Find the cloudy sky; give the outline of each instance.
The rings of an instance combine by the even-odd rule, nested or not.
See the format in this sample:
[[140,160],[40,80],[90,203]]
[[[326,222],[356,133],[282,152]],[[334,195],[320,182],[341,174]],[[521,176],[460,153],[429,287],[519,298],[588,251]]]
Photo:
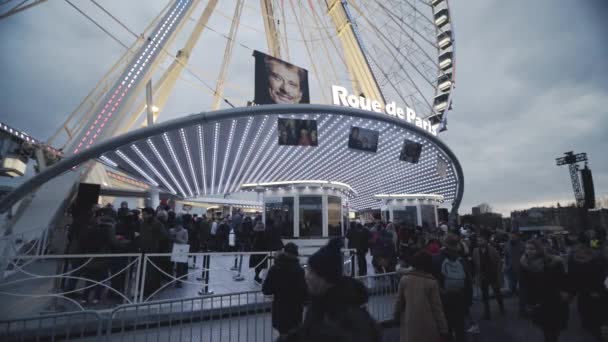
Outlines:
[[[537,205],[573,202],[573,196],[567,168],[555,166],[555,159],[566,151],[587,152],[594,175],[597,195],[608,195],[608,137],[605,132],[608,127],[608,110],[605,104],[608,97],[608,67],[606,63],[608,27],[601,16],[608,12],[608,6],[604,0],[573,1],[567,0],[520,0],[512,1],[469,0],[453,1],[452,12],[456,37],[456,91],[448,131],[441,136],[458,155],[465,172],[465,195],[461,213],[470,212],[470,206],[487,201],[496,211],[506,214],[511,210]],[[46,140],[51,135],[126,50],[63,1],[51,0],[30,10],[0,21],[0,66],[2,73],[0,84],[1,121]],[[242,98],[253,92],[248,85],[252,79],[251,48],[265,50],[264,37],[255,28],[264,28],[258,16],[259,1],[248,0],[243,11],[243,25],[239,31],[235,54],[248,57],[234,58],[226,91],[228,98]],[[186,73],[166,106],[168,114],[163,120],[209,108],[211,100],[205,85]],[[167,1],[143,1],[98,0],[102,5],[137,33],[141,33],[164,6]],[[204,81],[212,85],[220,65],[225,39],[215,32],[206,32],[193,52],[190,63]],[[88,0],[72,0],[124,43],[130,45],[134,39],[128,32],[105,16]],[[228,33],[233,1],[222,1],[217,13],[208,25],[221,33]],[[170,50],[175,53],[186,37],[180,36]],[[295,64],[306,64],[303,56],[290,56]],[[191,29],[193,24],[189,21],[185,29]]]

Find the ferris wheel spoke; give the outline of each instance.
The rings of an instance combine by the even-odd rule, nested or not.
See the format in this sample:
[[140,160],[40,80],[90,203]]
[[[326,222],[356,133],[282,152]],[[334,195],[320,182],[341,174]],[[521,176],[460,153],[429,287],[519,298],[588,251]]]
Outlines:
[[[317,69],[316,64],[312,55],[308,42],[306,42],[306,38],[299,18],[295,11],[294,5],[293,4],[293,0],[289,0],[291,6],[292,12],[298,25],[298,30],[302,39],[304,40],[304,45],[312,67],[316,78],[319,85],[322,85],[323,83],[320,78],[320,74]],[[322,92],[323,100],[327,103],[329,103],[326,92]]]
[[[360,12],[360,14],[364,19],[374,30],[379,36],[381,43],[385,46],[386,50],[393,58],[393,60],[399,60],[393,51],[396,50],[401,57],[407,61],[410,66],[416,70],[425,81],[430,85],[434,87],[433,81],[431,81],[417,68],[415,64],[411,62],[410,58],[404,54],[393,44],[391,40],[383,31],[378,29],[367,17],[364,13]],[[416,84],[412,78],[403,66],[399,62],[400,68],[406,75],[410,82],[417,90],[428,105],[430,107],[432,107],[430,103]]]

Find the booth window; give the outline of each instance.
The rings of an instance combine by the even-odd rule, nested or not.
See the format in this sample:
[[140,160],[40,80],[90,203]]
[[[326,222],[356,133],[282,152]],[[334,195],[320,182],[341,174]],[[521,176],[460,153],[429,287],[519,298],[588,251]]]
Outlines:
[[421,214],[422,226],[425,228],[436,228],[437,226],[435,212],[435,206],[431,205],[421,205]]
[[265,206],[266,218],[266,224],[271,225],[276,229],[280,229],[282,237],[294,237],[294,197],[283,197],[279,200],[270,202],[266,202]]
[[342,236],[341,219],[341,198],[334,196],[328,196],[328,205],[327,203],[328,209],[328,232],[329,236]]
[[403,224],[414,227],[418,225],[417,222],[417,206],[407,206],[403,209],[393,209],[393,222],[397,224]]
[[299,201],[299,218],[300,220],[299,225],[300,237],[322,237],[322,196],[300,196]]

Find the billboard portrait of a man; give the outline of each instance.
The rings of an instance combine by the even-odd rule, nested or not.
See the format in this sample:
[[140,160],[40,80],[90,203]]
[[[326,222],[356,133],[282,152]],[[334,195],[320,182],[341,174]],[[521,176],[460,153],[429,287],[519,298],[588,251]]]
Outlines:
[[255,50],[253,54],[255,58],[255,93],[254,102],[257,104],[287,104],[310,103],[308,83],[308,72],[304,69]]

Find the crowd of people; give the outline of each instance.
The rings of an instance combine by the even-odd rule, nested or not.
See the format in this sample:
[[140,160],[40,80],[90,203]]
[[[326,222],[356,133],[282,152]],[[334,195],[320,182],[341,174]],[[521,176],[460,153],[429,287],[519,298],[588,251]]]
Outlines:
[[[546,341],[558,341],[560,332],[567,328],[571,302],[576,301],[583,328],[598,341],[608,340],[608,243],[604,231],[587,231],[577,236],[554,235],[536,236],[522,234],[516,230],[509,233],[483,227],[468,226],[450,230],[444,225],[439,229],[431,231],[420,227],[411,227],[378,221],[366,226],[360,223],[352,223],[347,235],[349,247],[357,250],[359,275],[366,275],[366,255],[370,250],[376,274],[396,271],[401,276],[394,313],[395,321],[401,324],[401,341],[438,341],[440,337],[448,341],[466,341],[466,332],[478,332],[479,327],[475,322],[479,319],[490,320],[492,316],[491,295],[496,300],[498,312],[503,316],[506,312],[503,294],[509,294],[518,297],[518,315],[535,323],[542,331]],[[471,317],[474,289],[480,289],[482,307],[482,317]],[[507,279],[508,291],[503,290],[503,279]]]
[[[509,233],[483,227],[466,226],[458,229],[449,229],[444,225],[434,230],[377,220],[370,224],[352,222],[346,234],[347,247],[356,250],[358,275],[367,275],[367,254],[370,253],[375,274],[395,272],[398,276],[398,289],[394,304],[394,323],[399,324],[401,341],[465,341],[467,333],[479,332],[478,320],[491,320],[495,309],[501,316],[507,312],[503,295],[508,294],[518,298],[518,315],[533,322],[542,332],[546,342],[558,341],[560,334],[568,325],[571,302],[575,300],[583,328],[598,341],[608,341],[608,244],[605,231],[584,232],[575,238],[562,236],[528,236],[515,230]],[[274,229],[271,222],[263,223],[260,215],[249,217],[238,211],[232,216],[210,218],[184,213],[178,214],[164,207],[131,210],[124,202],[119,209],[94,207],[74,218],[69,237],[68,251],[75,254],[140,253],[170,253],[174,244],[190,245],[190,252],[215,251],[229,252],[244,251],[275,252],[274,261],[263,280],[260,273],[270,265],[265,254],[254,254],[249,257],[249,265],[255,272],[254,280],[261,285],[264,293],[273,296],[273,326],[280,333],[282,341],[380,341],[380,330],[365,308],[368,298],[367,287],[357,279],[343,275],[342,251],[344,239],[336,237],[310,257],[304,269],[300,263],[297,245],[290,243],[283,245],[279,230]],[[128,261],[118,258],[96,258],[88,261],[73,259],[69,266],[79,276],[99,282],[111,275],[111,287],[122,293],[126,275],[120,273]],[[148,272],[144,286],[144,296],[151,295],[160,288],[167,274],[180,279],[187,273],[188,263],[172,263],[168,257],[151,257],[160,269]],[[82,301],[96,303],[101,299],[101,286],[87,286],[82,295]],[[473,299],[477,288],[481,294],[482,314],[474,318]],[[77,293],[75,279],[63,285],[68,292]],[[234,270],[240,269],[239,260],[235,258]],[[505,278],[508,284],[508,291],[502,289]],[[498,303],[494,309],[492,298]]]
[[[130,209],[127,202],[122,202],[121,207],[115,210],[112,205],[101,207],[95,205],[89,210],[81,210],[74,216],[68,232],[67,254],[103,254],[136,253],[148,254],[163,253],[172,253],[175,244],[188,245],[188,253],[211,252],[264,252],[280,250],[283,246],[279,230],[273,228],[271,222],[263,223],[261,215],[247,216],[239,209],[232,215],[207,217],[183,212],[178,214],[165,204],[159,205],[156,209],[149,207],[138,209]],[[102,300],[103,287],[86,285],[83,291],[76,289],[79,277],[99,282],[109,278],[113,291],[107,291],[107,296],[115,296],[119,298],[124,292],[127,258],[92,258],[91,260],[81,259],[73,259],[65,266],[72,270],[72,277],[63,286],[68,295],[76,296],[81,295],[81,302],[95,304]],[[175,286],[180,288],[188,272],[188,264],[193,268],[196,264],[196,256],[192,255],[188,263],[178,262],[172,263],[169,257],[151,256],[150,260],[157,266],[148,268],[144,288],[144,296],[151,296],[164,284],[176,277]],[[263,254],[252,255],[249,261],[250,267],[255,270],[255,281],[262,285],[261,271],[268,268],[268,260]],[[242,256],[239,264],[236,258],[233,270],[241,268]]]

